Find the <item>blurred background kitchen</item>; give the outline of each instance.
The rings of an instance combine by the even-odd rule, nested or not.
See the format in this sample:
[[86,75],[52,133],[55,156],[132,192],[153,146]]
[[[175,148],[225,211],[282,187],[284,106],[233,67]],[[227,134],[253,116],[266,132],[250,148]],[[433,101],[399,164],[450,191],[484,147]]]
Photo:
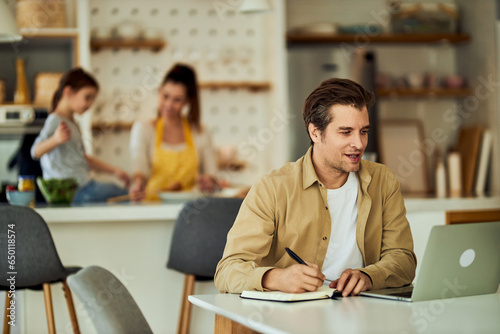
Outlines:
[[[400,176],[412,226],[437,218],[441,220],[447,208],[500,207],[499,83],[500,5],[496,0],[419,1],[353,0],[244,0],[142,0],[49,0],[43,1],[1,0],[15,17],[24,39],[0,44],[0,180],[3,186],[16,183],[22,164],[8,166],[28,134],[35,135],[41,128],[58,74],[78,65],[95,75],[101,87],[96,103],[79,121],[87,150],[109,163],[130,171],[129,132],[133,121],[153,118],[156,112],[156,94],[163,75],[176,62],[188,63],[196,69],[201,88],[202,123],[211,131],[218,153],[219,171],[217,176],[236,186],[249,186],[260,176],[304,154],[309,144],[301,114],[303,100],[322,80],[331,77],[347,77],[358,81],[378,93],[378,103],[370,110],[373,129],[365,158],[387,163]],[[162,332],[171,327],[158,319],[159,309],[155,303],[139,296],[139,302],[152,326]],[[177,295],[167,320],[176,323]],[[14,103],[16,92],[29,92],[27,100]],[[140,294],[140,281],[131,284],[133,294]],[[70,235],[71,231],[58,232],[53,224],[53,234]],[[59,240],[62,248],[76,242]],[[194,325],[198,333],[210,327]],[[424,247],[416,244],[417,255]]]
[[[482,1],[480,6],[472,6],[466,1],[391,2],[387,1],[298,1],[269,2],[269,8],[248,12],[238,11],[242,1],[144,1],[140,6],[130,1],[6,1],[15,16],[25,38],[21,41],[0,45],[1,112],[0,149],[4,163],[0,164],[1,184],[15,183],[21,165],[7,167],[18,150],[24,133],[36,133],[43,121],[47,105],[60,74],[74,66],[82,66],[96,76],[102,88],[91,112],[80,120],[87,150],[110,163],[126,170],[130,168],[128,146],[132,121],[152,118],[156,111],[156,95],[161,78],[173,63],[182,62],[192,65],[197,71],[201,85],[202,121],[212,133],[218,154],[221,177],[235,184],[250,184],[261,175],[302,155],[309,145],[300,113],[306,95],[325,78],[337,76],[357,80],[378,93],[378,102],[371,114],[374,126],[365,158],[382,161],[399,173],[405,192],[420,197],[444,195],[437,190],[436,167],[441,160],[446,163],[449,151],[458,150],[470,160],[479,161],[482,135],[488,128],[496,139],[498,124],[496,78],[496,1]],[[487,193],[498,194],[499,147],[495,144],[490,152],[493,166],[475,164],[472,170],[463,164],[460,173],[473,175],[461,182],[462,193],[468,196]],[[12,104],[22,76],[26,77],[29,93],[26,107]],[[461,129],[476,125],[474,148],[459,147]],[[416,131],[404,144],[397,132],[403,125]],[[395,157],[395,141],[400,143],[407,156]],[[446,177],[445,196],[449,196],[453,181]],[[391,38],[387,33],[405,33],[412,38]],[[9,111],[23,114],[22,126]],[[480,166],[483,171],[482,180],[477,181]],[[482,13],[490,16],[490,20],[480,20]],[[407,120],[396,125],[393,120]]]

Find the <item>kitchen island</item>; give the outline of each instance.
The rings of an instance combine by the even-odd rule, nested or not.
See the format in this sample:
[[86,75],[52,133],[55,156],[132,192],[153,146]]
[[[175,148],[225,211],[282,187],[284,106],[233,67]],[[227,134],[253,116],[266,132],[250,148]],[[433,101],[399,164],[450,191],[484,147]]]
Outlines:
[[[123,203],[125,204],[60,207],[41,207],[35,209],[47,222],[62,262],[66,266],[75,265],[82,266],[97,265],[109,270],[118,277],[131,293],[155,333],[175,333],[178,317],[184,279],[183,275],[166,267],[175,220],[182,209],[183,203]],[[25,295],[26,315],[24,333],[46,333],[46,323],[42,293],[29,291]],[[71,333],[70,321],[60,283],[52,286],[56,326],[58,333]],[[213,315],[203,311],[193,309],[191,329],[193,333],[204,333],[213,331]],[[76,296],[74,296],[76,309],[82,333],[95,333],[91,323],[91,319]],[[201,282],[196,284],[196,294],[217,292],[212,282]],[[199,199],[201,206],[204,199]]]
[[[183,203],[146,203],[134,204],[123,204],[62,207],[40,207],[35,209],[47,222],[63,264],[67,266],[74,265],[82,266],[95,265],[101,266],[111,271],[123,282],[138,304],[155,333],[175,333],[179,311],[183,280],[182,274],[165,267],[167,261],[175,220],[182,208]],[[500,207],[500,198],[446,199],[406,199],[407,216],[411,226],[414,239],[417,258],[420,261],[431,226],[445,224],[445,210],[483,209]],[[24,294],[25,304],[22,333],[46,333],[46,323],[42,293],[29,291]],[[53,286],[53,297],[56,326],[59,333],[71,333],[70,322],[60,283]],[[214,319],[211,313],[194,307],[191,328],[191,333],[204,333],[213,332]],[[89,317],[75,296],[75,304],[82,333],[95,333]],[[198,282],[196,286],[195,295],[218,293],[212,282]]]

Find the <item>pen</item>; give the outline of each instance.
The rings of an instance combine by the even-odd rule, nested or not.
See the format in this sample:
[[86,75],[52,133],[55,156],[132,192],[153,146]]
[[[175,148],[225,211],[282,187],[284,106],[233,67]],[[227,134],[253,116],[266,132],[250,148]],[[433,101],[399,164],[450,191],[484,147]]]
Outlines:
[[[286,247],[285,249],[289,256],[298,263],[301,264],[305,265],[307,266],[306,262],[300,258],[297,254],[290,249],[291,248]],[[325,281],[332,282],[331,280],[325,279]]]
[[294,260],[300,264],[303,264],[307,266],[306,262],[301,259],[297,254],[293,252],[290,248],[286,247],[285,249],[289,256]]

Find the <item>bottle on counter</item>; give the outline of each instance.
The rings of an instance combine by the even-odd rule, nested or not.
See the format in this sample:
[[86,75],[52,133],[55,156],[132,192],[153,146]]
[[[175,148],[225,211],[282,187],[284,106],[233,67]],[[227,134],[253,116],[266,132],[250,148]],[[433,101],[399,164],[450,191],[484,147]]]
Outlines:
[[34,197],[35,191],[35,177],[31,175],[20,175],[18,178],[18,190],[22,192],[32,192],[33,194],[33,199],[29,204],[30,207],[34,208],[35,204],[35,195]]
[[30,175],[20,175],[18,178],[18,190],[21,191],[34,191],[35,189],[35,187],[34,176]]
[[447,194],[446,170],[445,167],[444,160],[441,158],[437,159],[435,175],[436,189],[436,197],[439,198],[445,198]]
[[461,197],[462,191],[462,181],[461,160],[461,156],[459,152],[453,152],[453,151],[448,154],[447,163],[448,161],[448,179],[449,193],[450,197],[457,198]]
[[16,90],[14,96],[14,104],[30,104],[30,93],[26,74],[25,65],[25,60],[21,58],[16,58],[16,69],[17,83]]

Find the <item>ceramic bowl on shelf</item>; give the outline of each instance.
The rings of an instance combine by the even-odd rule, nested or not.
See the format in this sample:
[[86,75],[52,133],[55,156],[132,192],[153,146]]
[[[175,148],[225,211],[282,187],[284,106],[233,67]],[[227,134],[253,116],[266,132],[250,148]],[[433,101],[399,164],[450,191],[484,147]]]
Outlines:
[[99,27],[96,27],[91,30],[91,38],[94,39],[100,39],[105,40],[111,38],[111,28],[107,27],[101,27],[103,26]]
[[445,87],[453,89],[461,88],[465,87],[466,82],[464,77],[459,75],[448,75],[443,79]]
[[9,203],[13,205],[23,205],[27,206],[34,202],[35,198],[35,192],[33,191],[28,191],[10,190],[6,190],[6,196]]
[[141,37],[142,29],[141,25],[139,23],[132,21],[126,20],[116,25],[113,29],[113,37],[120,39],[129,40],[138,39]]
[[38,177],[36,181],[39,188],[43,196],[48,204],[70,204],[78,188],[78,183],[77,179],[73,178],[61,178],[45,179]]
[[424,81],[425,77],[424,73],[416,72],[412,72],[407,75],[407,81],[409,85],[409,87],[415,89],[419,89],[423,88],[424,84]]

